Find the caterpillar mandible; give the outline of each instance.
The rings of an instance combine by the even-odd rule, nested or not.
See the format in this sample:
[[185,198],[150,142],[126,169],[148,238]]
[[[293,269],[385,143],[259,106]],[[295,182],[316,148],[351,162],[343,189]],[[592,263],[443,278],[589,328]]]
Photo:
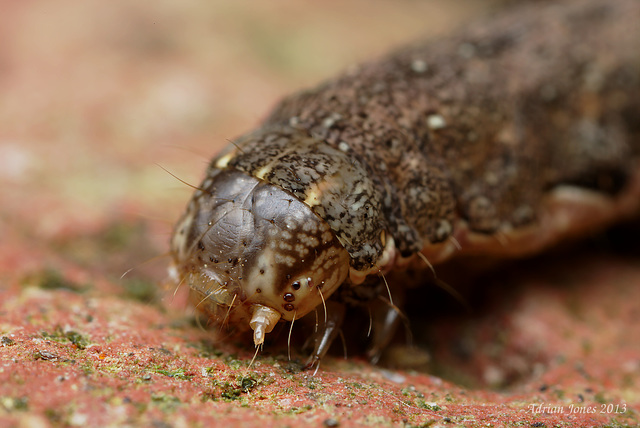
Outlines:
[[[188,284],[192,299],[200,310],[241,330],[252,328],[255,347],[259,347],[278,322],[299,319],[318,308],[323,322],[315,337],[311,363],[320,359],[336,336],[350,304],[363,304],[386,292],[377,275],[405,267],[420,257],[433,265],[463,253],[510,257],[532,254],[567,237],[580,234],[636,214],[640,208],[640,2],[634,0],[587,0],[526,4],[447,38],[404,48],[376,61],[363,64],[320,86],[284,99],[256,130],[241,137],[210,162],[205,179],[196,190],[171,239],[172,266],[169,271],[176,282]],[[375,335],[370,354],[374,359],[387,342],[397,318],[383,316],[382,334]]]

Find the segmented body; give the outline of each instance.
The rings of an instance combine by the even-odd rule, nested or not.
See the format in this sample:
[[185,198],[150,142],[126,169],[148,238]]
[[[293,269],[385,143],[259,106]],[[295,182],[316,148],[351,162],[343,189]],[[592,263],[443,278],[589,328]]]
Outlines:
[[[172,243],[175,279],[188,282],[201,309],[220,318],[229,316],[231,323],[254,327],[256,345],[279,319],[292,320],[307,314],[341,287],[341,296],[357,293],[368,276],[406,265],[420,251],[434,264],[459,253],[521,255],[537,251],[561,239],[633,214],[640,207],[640,3],[633,0],[609,1],[589,0],[521,8],[450,38],[401,50],[379,61],[361,65],[315,89],[284,99],[257,130],[240,138],[210,163],[206,178],[176,228]],[[320,357],[338,326],[331,327],[328,316],[314,354]]]

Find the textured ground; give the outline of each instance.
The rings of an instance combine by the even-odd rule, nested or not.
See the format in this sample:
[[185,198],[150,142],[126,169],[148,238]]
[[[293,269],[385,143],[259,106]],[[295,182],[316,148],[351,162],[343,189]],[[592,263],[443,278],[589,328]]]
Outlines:
[[[481,2],[415,2],[382,2],[358,1],[317,3],[288,1],[252,2],[76,2],[62,0],[54,2],[5,2],[0,21],[0,426],[206,426],[214,422],[276,426],[410,425],[415,426],[636,426],[640,417],[640,261],[637,228],[591,240],[538,259],[499,269],[477,281],[466,295],[472,309],[471,315],[437,290],[413,300],[415,351],[397,344],[386,357],[386,368],[371,366],[358,356],[326,358],[317,374],[301,371],[298,353],[290,363],[283,348],[268,349],[248,368],[252,353],[248,337],[222,341],[217,331],[202,331],[177,297],[163,287],[167,259],[153,259],[166,252],[170,229],[189,196],[190,190],[156,165],[160,164],[189,183],[198,183],[208,157],[231,138],[251,128],[279,97],[297,88],[310,85],[352,63],[419,35],[434,36],[461,24],[487,6]],[[133,266],[137,268],[122,280],[120,275]]]

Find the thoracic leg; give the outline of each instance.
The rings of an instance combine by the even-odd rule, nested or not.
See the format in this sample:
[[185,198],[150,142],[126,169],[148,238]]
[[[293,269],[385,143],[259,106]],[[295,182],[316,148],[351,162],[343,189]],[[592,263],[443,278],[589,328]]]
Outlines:
[[[375,364],[379,361],[383,351],[388,345],[396,333],[398,325],[403,321],[408,328],[408,322],[405,315],[400,309],[404,304],[404,293],[402,287],[395,287],[391,286],[389,291],[392,297],[381,295],[369,303],[369,310],[371,314],[372,332],[371,342],[367,354],[371,362]],[[406,334],[410,335],[409,329]]]
[[317,329],[308,341],[309,347],[313,344],[313,351],[309,358],[305,367],[308,369],[314,367],[327,352],[335,339],[339,335],[345,316],[346,308],[345,304],[330,300],[326,302],[326,320],[324,316],[324,312],[320,312],[319,316]]

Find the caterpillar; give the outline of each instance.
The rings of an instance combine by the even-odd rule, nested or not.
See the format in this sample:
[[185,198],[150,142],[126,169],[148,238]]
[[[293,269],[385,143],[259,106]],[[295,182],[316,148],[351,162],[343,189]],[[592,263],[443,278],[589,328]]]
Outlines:
[[[479,22],[449,37],[400,49],[379,60],[360,65],[318,87],[283,99],[257,129],[240,137],[212,160],[172,234],[170,274],[178,284],[187,283],[193,303],[210,318],[242,330],[252,329],[254,345],[259,348],[276,324],[317,312],[319,328],[312,338],[311,365],[325,354],[353,305],[366,305],[388,292],[382,274],[418,263],[431,267],[459,255],[488,255],[494,257],[520,257],[533,254],[571,236],[577,236],[637,214],[640,209],[640,4],[635,0],[586,0],[524,4],[486,22]],[[398,308],[391,303],[380,318],[369,354],[375,361],[398,322]]]

